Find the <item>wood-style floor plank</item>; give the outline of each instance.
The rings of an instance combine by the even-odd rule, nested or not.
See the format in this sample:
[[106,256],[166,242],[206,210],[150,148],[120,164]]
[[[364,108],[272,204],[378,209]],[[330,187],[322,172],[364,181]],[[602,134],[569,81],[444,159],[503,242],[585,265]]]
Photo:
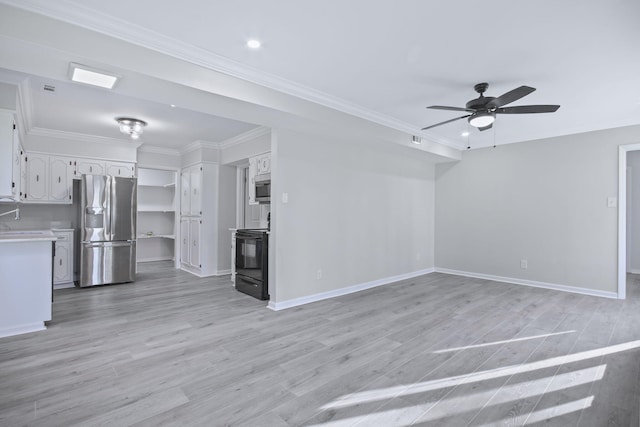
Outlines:
[[198,278],[162,262],[140,264],[138,280],[132,284],[55,291],[53,319],[46,331],[0,339],[0,426],[276,426],[494,426],[498,425],[617,426],[639,425],[640,399],[640,278],[630,274],[626,300],[618,301],[436,273],[349,295],[277,312],[266,309],[266,303],[234,291],[228,277]]

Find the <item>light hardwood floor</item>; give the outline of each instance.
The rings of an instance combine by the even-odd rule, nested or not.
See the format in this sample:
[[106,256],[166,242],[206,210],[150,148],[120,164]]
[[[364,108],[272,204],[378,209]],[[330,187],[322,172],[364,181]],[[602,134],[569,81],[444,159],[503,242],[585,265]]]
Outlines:
[[167,263],[141,264],[137,283],[55,291],[54,318],[47,331],[0,339],[0,426],[353,426],[465,426],[470,425],[635,426],[639,425],[640,323],[640,280],[630,275],[627,301],[618,301],[441,274],[434,274],[276,313],[265,308],[265,303],[234,291],[227,277],[201,279],[171,268]]

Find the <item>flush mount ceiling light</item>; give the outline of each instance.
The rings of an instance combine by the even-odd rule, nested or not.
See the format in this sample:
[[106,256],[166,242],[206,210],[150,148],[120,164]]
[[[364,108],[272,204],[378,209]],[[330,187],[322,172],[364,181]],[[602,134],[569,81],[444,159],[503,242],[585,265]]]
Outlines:
[[477,128],[483,128],[492,124],[495,120],[495,113],[487,111],[483,112],[478,112],[472,115],[468,120],[469,124]]
[[119,128],[121,132],[130,136],[134,140],[138,139],[143,132],[143,130],[147,123],[143,121],[137,119],[131,118],[126,118],[116,118]]
[[69,77],[72,81],[104,88],[112,89],[121,76],[76,63],[70,63],[69,72]]
[[261,47],[261,43],[259,40],[255,39],[251,39],[247,41],[247,46],[252,49],[258,49]]

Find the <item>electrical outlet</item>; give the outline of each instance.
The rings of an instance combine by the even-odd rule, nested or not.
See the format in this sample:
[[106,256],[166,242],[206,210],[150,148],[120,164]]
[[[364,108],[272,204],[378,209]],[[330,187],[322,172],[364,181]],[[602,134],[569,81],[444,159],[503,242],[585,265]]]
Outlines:
[[521,269],[527,269],[528,267],[528,261],[525,259],[521,259],[520,264]]
[[320,269],[318,270],[317,271],[317,279],[321,279],[322,277],[322,270]]

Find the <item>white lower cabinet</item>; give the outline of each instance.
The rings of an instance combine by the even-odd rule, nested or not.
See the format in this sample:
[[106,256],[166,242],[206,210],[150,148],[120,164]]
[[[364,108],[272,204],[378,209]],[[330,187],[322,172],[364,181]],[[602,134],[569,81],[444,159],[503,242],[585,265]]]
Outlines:
[[200,237],[201,219],[196,217],[189,218],[182,218],[180,225],[181,233],[181,265],[189,270],[201,268]]
[[57,239],[55,243],[55,254],[53,264],[53,283],[55,289],[70,287],[74,287],[74,270],[73,266],[74,254],[74,243],[73,239],[74,233],[74,229],[57,229],[52,231]]

